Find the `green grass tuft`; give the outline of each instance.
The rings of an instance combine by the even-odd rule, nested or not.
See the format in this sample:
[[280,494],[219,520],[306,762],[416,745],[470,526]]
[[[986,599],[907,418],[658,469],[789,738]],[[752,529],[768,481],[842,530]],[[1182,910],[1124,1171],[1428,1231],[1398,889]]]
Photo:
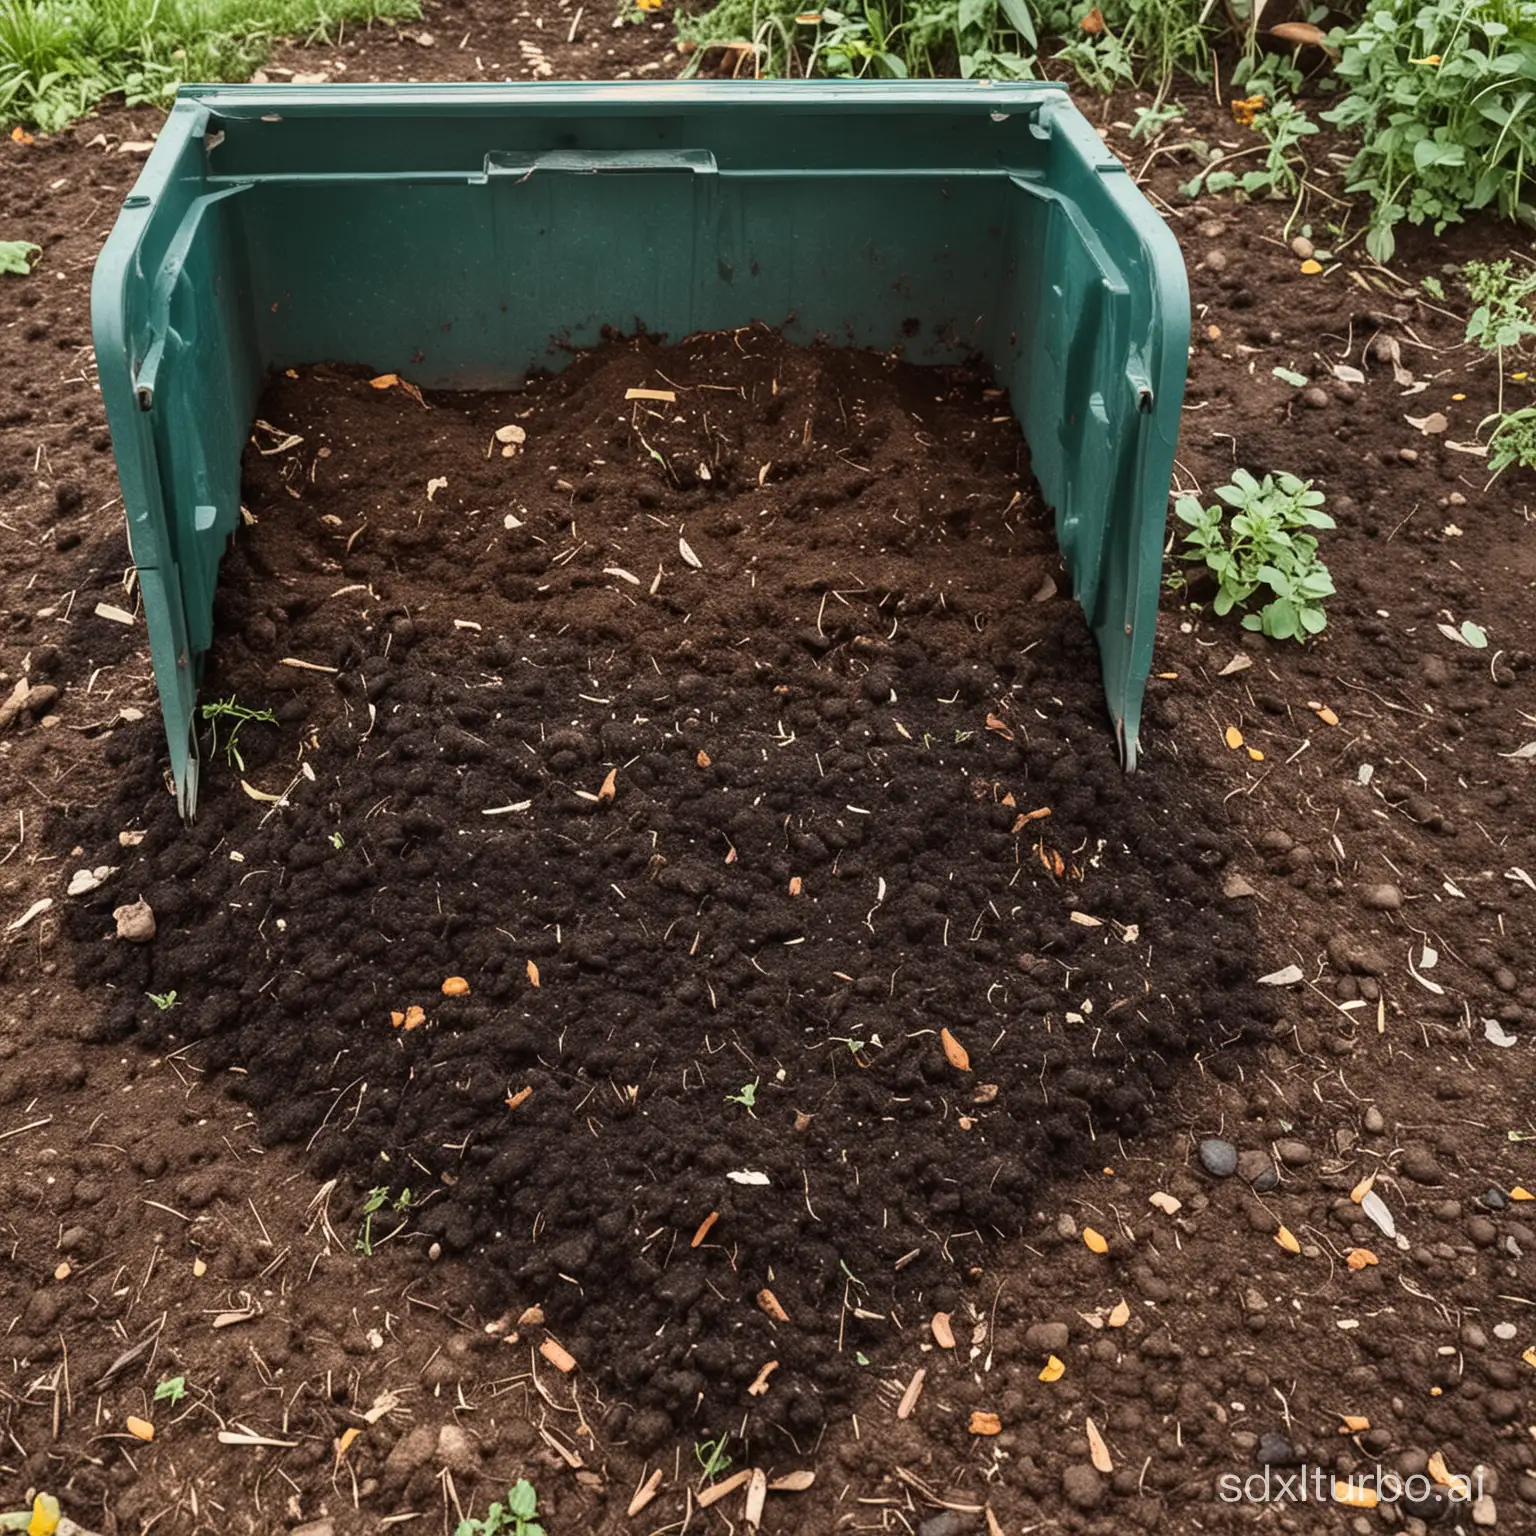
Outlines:
[[121,90],[129,105],[166,103],[185,82],[243,80],[264,61],[275,38],[294,36],[321,43],[334,40],[343,24],[419,16],[418,0],[0,0],[0,119],[7,129],[17,123],[53,133],[95,106],[107,95]]

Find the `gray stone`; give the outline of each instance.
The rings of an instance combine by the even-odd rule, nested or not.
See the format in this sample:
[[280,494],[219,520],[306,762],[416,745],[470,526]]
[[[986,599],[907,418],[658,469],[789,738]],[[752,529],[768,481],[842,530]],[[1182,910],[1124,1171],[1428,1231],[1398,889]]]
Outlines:
[[945,1510],[921,1522],[918,1528],[918,1536],[962,1536],[965,1532],[976,1529],[975,1524],[958,1512]]
[[1399,1171],[1418,1184],[1437,1185],[1445,1182],[1445,1174],[1437,1160],[1427,1147],[1414,1145],[1406,1148],[1399,1161]]
[[1237,1164],[1237,1173],[1248,1183],[1257,1185],[1258,1181],[1267,1177],[1271,1188],[1276,1182],[1272,1163],[1268,1155],[1261,1150],[1248,1148],[1239,1154]]
[[1373,1135],[1381,1135],[1385,1129],[1385,1120],[1379,1108],[1373,1105],[1365,1111],[1362,1123],[1365,1131]]
[[1202,1165],[1213,1177],[1224,1178],[1229,1177],[1237,1170],[1238,1156],[1236,1147],[1223,1138],[1204,1138],[1199,1145],[1198,1153]]
[[1303,404],[1312,409],[1325,409],[1329,403],[1329,397],[1323,389],[1314,385],[1303,390],[1300,397]]
[[393,1447],[386,1458],[383,1471],[387,1480],[403,1483],[416,1471],[430,1463],[436,1450],[438,1436],[435,1428],[429,1425],[417,1425],[407,1432]]
[[1464,1348],[1476,1350],[1484,1350],[1488,1344],[1487,1334],[1477,1325],[1470,1323],[1465,1323],[1460,1330],[1460,1339]]
[[288,1536],[335,1536],[335,1529],[334,1522],[330,1518],[306,1523],[292,1529]]
[[1284,1165],[1291,1168],[1301,1168],[1312,1161],[1312,1151],[1305,1143],[1295,1139],[1286,1139],[1275,1142],[1275,1151]]
[[1062,1475],[1062,1491],[1069,1504],[1078,1509],[1088,1511],[1096,1509],[1104,1497],[1105,1489],[1103,1480],[1095,1468],[1086,1464],[1074,1464],[1066,1468]]
[[1228,258],[1220,249],[1208,252],[1204,259],[1204,264],[1209,271],[1218,272],[1224,271],[1228,264]]
[[1473,1216],[1467,1223],[1467,1231],[1472,1242],[1479,1247],[1484,1248],[1492,1247],[1497,1240],[1498,1230],[1494,1223],[1485,1216]]
[[1043,1355],[1055,1354],[1059,1355],[1067,1349],[1070,1337],[1068,1325],[1058,1322],[1040,1322],[1032,1325],[1026,1330],[1024,1341],[1026,1349],[1033,1353]]
[[1266,1432],[1261,1435],[1255,1457],[1256,1463],[1266,1466],[1287,1466],[1295,1464],[1298,1459],[1296,1450],[1288,1439],[1277,1432]]
[[1367,885],[1360,890],[1360,904],[1369,910],[1380,911],[1395,911],[1401,909],[1403,902],[1402,893],[1396,885],[1389,882]]
[[148,943],[154,939],[156,932],[155,918],[151,907],[141,897],[134,902],[120,906],[113,911],[117,938],[134,943]]
[[1299,235],[1291,239],[1291,250],[1298,259],[1305,260],[1312,258],[1315,253],[1315,248],[1313,242],[1305,236]]
[[435,1453],[437,1463],[453,1472],[467,1475],[477,1470],[479,1462],[478,1449],[468,1433],[455,1423],[450,1422],[442,1425],[437,1435]]
[[1485,1494],[1473,1503],[1471,1514],[1472,1523],[1477,1526],[1490,1527],[1497,1524],[1497,1511],[1494,1499]]

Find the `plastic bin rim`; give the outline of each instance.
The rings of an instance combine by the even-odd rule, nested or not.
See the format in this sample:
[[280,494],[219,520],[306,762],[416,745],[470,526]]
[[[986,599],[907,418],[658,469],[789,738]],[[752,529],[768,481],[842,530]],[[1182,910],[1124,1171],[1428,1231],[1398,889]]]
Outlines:
[[514,105],[521,110],[547,107],[568,112],[574,105],[605,112],[655,107],[772,105],[775,111],[867,111],[891,108],[907,111],[951,111],[971,107],[998,114],[1036,110],[1047,101],[1068,100],[1068,86],[1058,82],[923,81],[839,82],[812,81],[673,81],[638,82],[454,83],[381,84],[375,83],[184,85],[178,91],[177,102],[193,103],[216,114],[238,116],[276,111],[305,115],[386,109],[408,113],[443,110],[465,111]]

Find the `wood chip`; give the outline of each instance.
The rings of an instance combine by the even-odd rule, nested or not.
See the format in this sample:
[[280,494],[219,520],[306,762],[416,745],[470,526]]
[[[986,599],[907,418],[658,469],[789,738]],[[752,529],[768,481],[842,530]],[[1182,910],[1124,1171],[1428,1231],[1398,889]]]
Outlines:
[[1158,1190],[1149,1196],[1149,1203],[1171,1216],[1177,1213],[1182,1207],[1182,1202],[1170,1194]]
[[537,988],[541,986],[539,969],[536,963],[531,958],[526,965],[526,972],[529,983],[532,987]]
[[1092,1464],[1099,1472],[1107,1476],[1113,1473],[1114,1465],[1107,1445],[1093,1419],[1090,1417],[1085,1419],[1085,1430]]
[[1340,1433],[1345,1434],[1361,1433],[1371,1428],[1369,1417],[1357,1415],[1342,1415]]
[[154,1440],[155,1427],[150,1421],[134,1416],[128,1416],[125,1422],[125,1426],[130,1434],[136,1438],[146,1442]]
[[616,796],[616,786],[617,768],[611,769],[605,777],[598,793],[598,800],[605,803],[612,802]]
[[680,537],[678,541],[679,554],[688,565],[696,569],[702,569],[702,562],[685,538]]
[[1097,1230],[1090,1227],[1085,1227],[1082,1234],[1084,1243],[1092,1252],[1102,1255],[1108,1253],[1108,1242]]
[[774,1294],[770,1289],[764,1288],[757,1293],[756,1301],[760,1309],[774,1321],[785,1323],[789,1323],[789,1317]]
[[531,1085],[526,1085],[515,1092],[508,1095],[504,1101],[508,1110],[515,1110],[519,1108],[531,1097],[533,1090]]
[[986,1437],[1000,1435],[1002,1426],[999,1416],[995,1413],[977,1410],[971,1413],[968,1423],[968,1431],[971,1435]]
[[1332,1483],[1332,1498],[1334,1502],[1347,1506],[1364,1509],[1375,1508],[1380,1500],[1375,1489],[1361,1483],[1339,1479],[1334,1479]]
[[335,1464],[338,1469],[341,1462],[353,1443],[360,1437],[362,1430],[355,1426],[347,1428],[335,1443]]
[[339,675],[339,668],[309,662],[298,658],[285,657],[280,660],[279,665],[295,669],[333,675]]
[[562,1346],[552,1338],[545,1338],[539,1347],[539,1353],[560,1372],[568,1374],[576,1368],[575,1358]]
[[443,981],[441,989],[445,996],[464,996],[470,994],[471,989],[469,984],[465,978],[458,976],[450,976]]
[[696,764],[701,769],[706,769],[712,766],[712,760],[707,752],[701,749],[696,756]]
[[791,876],[788,887],[788,895],[792,898],[798,897],[802,894],[803,888],[803,881],[801,876]]
[[1074,910],[1069,913],[1071,922],[1080,926],[1095,928],[1103,926],[1103,920],[1081,911]]
[[748,1481],[751,1475],[750,1469],[743,1469],[701,1491],[696,1495],[696,1503],[701,1508],[707,1508],[741,1487]]
[[545,1321],[545,1315],[542,1307],[535,1304],[526,1308],[517,1318],[517,1327],[529,1327],[542,1326]]
[[1437,1483],[1443,1486],[1449,1485],[1451,1478],[1443,1454],[1437,1451],[1428,1458],[1427,1470],[1431,1478]]
[[937,1312],[932,1317],[930,1326],[934,1339],[942,1349],[951,1350],[955,1348],[955,1339],[951,1323],[952,1314],[947,1312]]
[[1107,1320],[1109,1327],[1117,1329],[1126,1326],[1130,1317],[1130,1307],[1123,1297],[1111,1311]]
[[133,614],[117,606],[102,602],[96,605],[94,609],[95,615],[119,624],[131,626],[136,621]]
[[926,1374],[925,1368],[918,1368],[914,1373],[905,1390],[896,1410],[897,1420],[905,1420],[909,1418],[922,1392]]
[[257,1447],[295,1448],[300,1442],[279,1439],[246,1431],[236,1431],[220,1430],[216,1436],[220,1444]]
[[638,400],[665,403],[675,403],[677,398],[674,391],[645,388],[631,388],[626,391],[626,400]]
[[753,1468],[750,1473],[744,1510],[745,1520],[750,1529],[756,1530],[760,1526],[767,1493],[767,1476],[760,1468]]
[[690,1248],[697,1248],[702,1244],[717,1221],[720,1213],[716,1210],[711,1210],[698,1227],[690,1243]]
[[962,1073],[971,1071],[969,1054],[947,1027],[941,1029],[940,1037],[945,1057],[951,1066]]
[[768,1486],[771,1492],[801,1492],[807,1490],[815,1484],[815,1474],[813,1470],[803,1469],[785,1474],[771,1481]]
[[770,1383],[769,1379],[774,1371],[778,1369],[779,1363],[776,1359],[767,1362],[762,1366],[753,1382],[748,1388],[748,1394],[755,1397],[766,1395],[769,1389]]
[[7,925],[6,932],[14,932],[24,927],[34,919],[49,910],[54,904],[53,899],[51,897],[38,899],[20,916]]
[[627,1508],[626,1516],[631,1518],[642,1511],[656,1496],[661,1484],[662,1476],[662,1468],[657,1468],[650,1476],[639,1484]]

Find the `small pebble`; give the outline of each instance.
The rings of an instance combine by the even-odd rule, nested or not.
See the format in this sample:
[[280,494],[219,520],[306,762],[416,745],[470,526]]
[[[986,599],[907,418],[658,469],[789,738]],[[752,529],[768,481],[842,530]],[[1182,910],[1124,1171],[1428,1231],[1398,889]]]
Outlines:
[[1466,498],[1463,493],[1456,491],[1452,491],[1447,498],[1449,505],[1454,506],[1462,506],[1466,505]]
[[1042,1355],[1063,1354],[1068,1347],[1070,1336],[1068,1325],[1057,1322],[1044,1322],[1031,1325],[1026,1331],[1024,1338],[1025,1347],[1029,1352]]
[[1411,1146],[1404,1151],[1399,1163],[1400,1171],[1415,1182],[1426,1185],[1437,1185],[1445,1182],[1445,1175],[1436,1158],[1425,1146]]
[[1508,1198],[1504,1191],[1498,1186],[1490,1186],[1481,1197],[1481,1203],[1489,1209],[1498,1210],[1505,1208],[1508,1203]]
[[1365,1111],[1363,1119],[1363,1127],[1366,1132],[1373,1135],[1381,1135],[1385,1129],[1385,1120],[1379,1108],[1373,1105]]
[[1312,409],[1325,409],[1329,403],[1329,396],[1326,391],[1314,385],[1303,390],[1300,398],[1304,405]]
[[1493,1246],[1497,1239],[1498,1233],[1494,1223],[1486,1217],[1474,1216],[1467,1222],[1467,1230],[1471,1241],[1479,1247],[1487,1248]]
[[1221,1138],[1205,1138],[1200,1142],[1198,1152],[1202,1166],[1214,1177],[1223,1178],[1231,1176],[1237,1169],[1238,1157],[1237,1148],[1231,1143]]
[[1276,1432],[1268,1432],[1261,1435],[1255,1458],[1258,1464],[1266,1466],[1285,1466],[1294,1464],[1297,1459],[1297,1454],[1291,1442],[1284,1436]]
[[1307,260],[1315,255],[1315,247],[1313,242],[1304,236],[1299,235],[1291,240],[1291,250],[1300,260]]
[[153,912],[148,903],[141,898],[134,902],[120,906],[113,911],[117,937],[129,942],[143,944],[151,942],[156,935],[156,925]]
[[1383,911],[1395,911],[1401,909],[1403,902],[1402,893],[1396,885],[1386,882],[1364,887],[1360,893],[1360,904],[1368,910]]
[[1495,1337],[1505,1342],[1518,1337],[1518,1327],[1511,1323],[1506,1322],[1495,1325],[1494,1330]]
[[1209,271],[1218,272],[1225,270],[1228,264],[1228,258],[1220,249],[1208,252],[1204,260],[1204,264]]
[[1403,448],[1398,450],[1397,458],[1404,463],[1409,464],[1414,464],[1418,462],[1419,456],[1418,451],[1410,448]]
[[1102,1501],[1105,1491],[1103,1480],[1095,1468],[1086,1464],[1076,1464],[1066,1468],[1062,1475],[1062,1490],[1067,1502],[1077,1509],[1088,1511],[1095,1509]]
[[1468,1323],[1462,1326],[1460,1336],[1463,1346],[1469,1349],[1481,1350],[1486,1348],[1488,1344],[1488,1337],[1481,1328],[1474,1324]]
[[1491,1527],[1497,1524],[1497,1512],[1494,1498],[1485,1494],[1474,1502],[1471,1512],[1471,1519],[1474,1526]]
[[1287,1167],[1296,1168],[1303,1167],[1312,1160],[1312,1151],[1306,1143],[1293,1139],[1288,1139],[1275,1142],[1275,1150],[1280,1159]]

